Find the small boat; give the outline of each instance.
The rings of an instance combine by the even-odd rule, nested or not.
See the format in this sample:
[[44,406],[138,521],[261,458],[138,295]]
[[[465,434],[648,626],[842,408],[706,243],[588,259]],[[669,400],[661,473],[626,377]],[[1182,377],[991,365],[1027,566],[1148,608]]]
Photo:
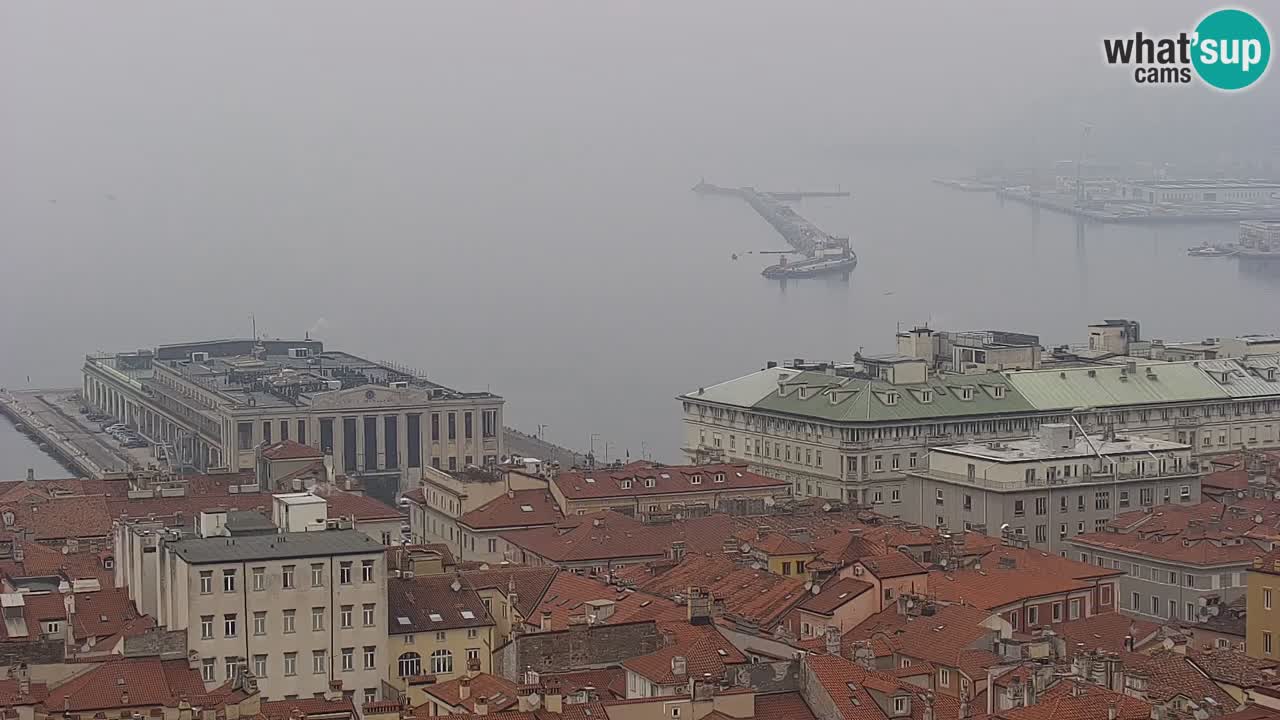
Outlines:
[[1221,257],[1233,255],[1237,253],[1236,249],[1228,247],[1215,246],[1205,243],[1200,246],[1188,248],[1188,255],[1194,257]]
[[778,264],[767,267],[761,272],[764,277],[774,279],[805,278],[834,273],[849,273],[857,264],[857,258],[850,248],[846,239],[841,242],[834,242],[821,246],[819,253],[814,256],[789,263],[785,255]]

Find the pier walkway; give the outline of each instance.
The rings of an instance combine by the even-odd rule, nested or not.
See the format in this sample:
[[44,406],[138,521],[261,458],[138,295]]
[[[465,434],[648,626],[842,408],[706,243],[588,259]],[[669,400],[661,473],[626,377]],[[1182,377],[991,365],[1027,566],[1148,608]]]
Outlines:
[[758,191],[752,187],[726,188],[701,181],[692,189],[699,194],[733,196],[738,197],[748,203],[756,212],[773,226],[788,244],[801,253],[812,257],[823,245],[847,242],[847,238],[838,238],[823,231],[784,203],[783,200],[794,200],[806,197],[849,197],[848,192],[805,192],[799,191],[776,193]]
[[70,388],[0,392],[0,410],[29,435],[48,452],[58,458],[64,465],[88,478],[104,479],[109,473],[126,471],[136,466],[144,466],[149,457],[144,454],[140,457],[115,443],[113,438],[99,430],[77,413],[79,408],[68,399],[77,391]]

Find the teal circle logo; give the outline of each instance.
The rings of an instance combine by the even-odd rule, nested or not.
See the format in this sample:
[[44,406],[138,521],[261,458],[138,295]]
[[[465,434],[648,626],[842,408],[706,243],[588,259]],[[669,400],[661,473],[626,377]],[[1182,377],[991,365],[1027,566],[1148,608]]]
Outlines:
[[1270,55],[1270,40],[1265,26],[1250,13],[1236,9],[1222,9],[1214,12],[1203,18],[1197,26],[1192,62],[1198,74],[1205,83],[1217,89],[1231,91],[1243,89],[1255,83],[1266,71]]

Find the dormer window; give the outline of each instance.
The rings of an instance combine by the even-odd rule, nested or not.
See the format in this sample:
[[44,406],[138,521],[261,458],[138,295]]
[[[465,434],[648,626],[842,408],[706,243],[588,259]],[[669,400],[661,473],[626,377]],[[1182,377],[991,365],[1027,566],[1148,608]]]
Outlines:
[[654,478],[645,478],[645,488],[651,488],[655,487],[656,482]]
[[632,485],[632,482],[629,478],[624,480],[620,481],[621,488],[625,490],[631,489]]
[[920,401],[925,404],[929,404],[933,401],[934,395],[933,390],[929,389],[920,391]]
[[725,474],[719,472],[714,474],[714,482],[719,483],[723,483],[725,480]]
[[1265,376],[1267,381],[1276,381],[1276,367],[1268,367],[1265,371]]
[[1003,385],[998,385],[993,387],[993,394],[996,399],[1002,399],[1005,395],[1006,389]]
[[693,474],[690,479],[690,484],[697,485],[702,483],[702,478],[701,474]]
[[970,387],[962,387],[961,390],[961,399],[967,401],[973,399],[973,389]]
[[897,404],[899,399],[899,394],[895,391],[890,391],[885,394],[884,399],[885,404],[891,406]]
[[798,389],[798,395],[799,399],[803,400],[807,398],[807,388],[804,386],[800,386]]

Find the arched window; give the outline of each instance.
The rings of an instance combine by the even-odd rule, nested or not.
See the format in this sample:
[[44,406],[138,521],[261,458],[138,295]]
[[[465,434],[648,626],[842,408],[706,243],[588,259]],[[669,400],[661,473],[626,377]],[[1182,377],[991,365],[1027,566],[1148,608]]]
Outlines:
[[448,674],[453,672],[453,657],[451,652],[447,650],[442,649],[434,651],[431,655],[431,672],[434,674]]
[[400,677],[407,677],[416,676],[421,674],[421,659],[419,654],[415,652],[407,652],[398,657],[398,671]]

